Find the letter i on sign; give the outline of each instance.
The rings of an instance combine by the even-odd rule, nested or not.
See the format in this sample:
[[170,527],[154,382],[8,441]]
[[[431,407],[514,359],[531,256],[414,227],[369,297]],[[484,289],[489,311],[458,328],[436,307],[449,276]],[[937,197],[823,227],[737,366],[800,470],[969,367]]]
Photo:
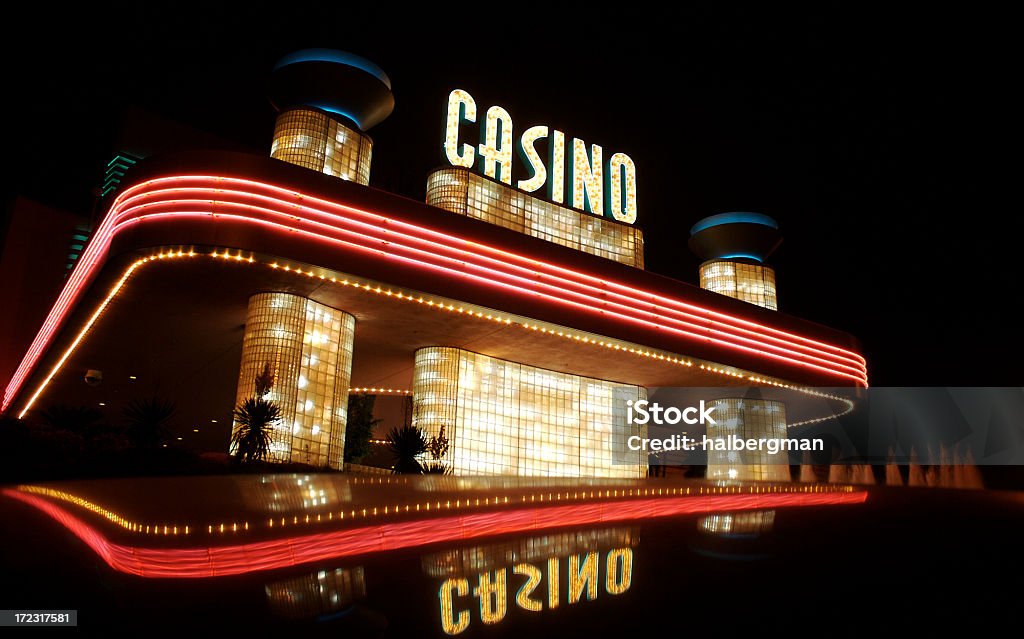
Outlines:
[[551,158],[549,164],[550,168],[549,197],[553,202],[561,204],[565,201],[564,194],[565,172],[565,133],[554,129],[549,145]]

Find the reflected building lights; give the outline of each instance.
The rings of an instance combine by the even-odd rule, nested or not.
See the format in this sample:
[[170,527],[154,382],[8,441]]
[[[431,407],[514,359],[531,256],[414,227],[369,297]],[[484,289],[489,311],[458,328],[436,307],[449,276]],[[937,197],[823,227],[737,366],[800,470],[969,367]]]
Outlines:
[[549,534],[522,538],[503,543],[462,548],[426,555],[421,560],[423,572],[433,578],[443,578],[472,575],[502,567],[510,567],[518,563],[541,563],[551,556],[565,558],[572,554],[585,553],[592,550],[603,551],[619,547],[635,547],[639,542],[640,528],[612,528],[593,530],[580,530],[565,532],[553,532]]
[[307,620],[332,615],[351,607],[358,600],[365,599],[367,594],[365,574],[362,565],[351,568],[316,571],[302,576],[272,582],[265,585],[265,592],[269,608],[274,616],[290,620]]
[[245,507],[261,514],[294,516],[299,514],[319,516],[321,521],[331,512],[352,501],[352,484],[348,482],[331,481],[327,475],[317,474],[305,475],[270,475],[261,477],[259,482],[239,482],[237,490]]
[[761,511],[748,511],[732,513],[724,513],[707,516],[698,520],[698,529],[708,534],[721,535],[738,535],[757,534],[769,531],[773,529],[776,514],[774,510],[763,510]]

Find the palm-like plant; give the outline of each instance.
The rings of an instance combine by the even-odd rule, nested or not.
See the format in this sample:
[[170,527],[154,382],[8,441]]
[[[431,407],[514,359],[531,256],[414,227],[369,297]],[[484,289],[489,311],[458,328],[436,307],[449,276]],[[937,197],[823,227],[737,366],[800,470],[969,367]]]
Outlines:
[[255,396],[245,399],[233,412],[235,425],[231,441],[239,462],[247,463],[264,460],[270,451],[273,429],[281,420],[281,409],[275,402],[265,399],[274,383],[274,377],[269,362],[255,378]]
[[280,408],[277,404],[262,397],[252,397],[243,401],[234,411],[234,417],[236,426],[232,436],[232,444],[236,451],[237,458],[244,463],[258,461],[265,459],[269,452],[272,439],[272,430],[280,420],[281,416]]
[[387,435],[387,446],[394,456],[396,461],[394,468],[395,473],[410,474],[421,474],[423,470],[418,457],[427,451],[428,442],[420,429],[408,425],[401,428],[392,428]]

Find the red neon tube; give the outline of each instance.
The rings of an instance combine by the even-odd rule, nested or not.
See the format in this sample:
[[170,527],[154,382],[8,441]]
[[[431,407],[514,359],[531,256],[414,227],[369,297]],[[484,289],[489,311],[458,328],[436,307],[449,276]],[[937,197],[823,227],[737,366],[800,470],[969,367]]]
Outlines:
[[[379,242],[376,254],[477,279],[500,281],[507,286],[529,284],[531,288],[520,289],[566,305],[592,310],[596,299],[600,305],[619,309],[615,316],[625,321],[646,323],[694,339],[703,340],[813,368],[867,385],[864,358],[851,351],[726,314],[530,258],[431,229],[252,180],[207,176],[181,176],[155,179],[127,189],[117,198],[83,255],[5,391],[2,407],[5,411],[76,302],[100,269],[113,236],[128,224],[159,215],[183,214],[221,216],[213,211],[187,212],[164,210],[176,202],[166,200],[169,193],[175,200],[198,198],[213,209],[245,207],[288,220],[294,225],[325,228],[329,235],[310,231],[308,235],[321,239],[338,241],[337,233],[355,234],[351,226],[361,227],[363,242]],[[431,257],[445,256],[462,269],[412,260],[409,252],[424,253],[418,246],[431,246]],[[680,327],[691,327],[715,336],[695,334]],[[272,210],[245,201],[275,204]],[[258,218],[249,214],[240,219],[256,222]],[[248,189],[241,191],[222,188],[226,185]],[[300,229],[277,224],[291,233]],[[650,321],[638,318],[648,313]],[[558,293],[541,293],[537,288]],[[327,210],[314,209],[313,204]]]
[[[327,219],[332,230],[350,223],[361,224],[353,220],[354,215],[370,221],[364,227],[380,233],[384,239],[395,234],[390,229],[397,226],[412,231],[417,237],[430,238],[430,247],[444,250],[449,247],[444,243],[438,244],[436,240],[453,241],[472,247],[473,251],[461,251],[461,255],[480,259],[478,249],[501,256],[502,260],[491,259],[492,263],[505,268],[509,267],[509,260],[524,264],[529,268],[520,267],[528,276],[535,277],[541,272],[570,274],[576,280],[561,279],[560,282],[591,281],[598,286],[586,285],[592,290],[607,296],[609,289],[622,290],[629,293],[625,301],[634,302],[637,295],[649,296],[651,300],[698,313],[702,318],[713,317],[733,328],[752,327],[755,335],[777,334],[796,341],[830,351],[854,363],[863,365],[866,361],[859,354],[837,347],[702,307],[652,294],[646,291],[522,256],[391,218],[288,191],[268,184],[225,178],[225,182],[244,182],[251,190],[239,191],[217,187],[177,187],[161,191],[173,192],[177,198],[187,192],[203,192],[203,201],[212,204],[220,203],[226,195],[260,200],[285,206],[288,211],[301,211],[304,215]],[[166,198],[153,198],[160,190],[151,190],[126,199],[120,203],[123,208],[152,199],[162,201]],[[307,206],[304,202],[315,202],[327,208],[336,210],[340,214],[330,214]],[[278,197],[262,196],[261,190],[291,196],[296,202],[283,201]],[[183,181],[190,178],[166,178],[152,182],[167,180]],[[300,216],[288,215],[294,221],[304,221]]]
[[[372,248],[385,245],[388,251],[374,250],[385,258],[407,256],[418,262],[430,262],[422,266],[438,266],[460,276],[468,273],[482,275],[477,281],[486,285],[498,281],[521,291],[533,292],[539,289],[549,292],[547,299],[560,303],[576,301],[578,309],[591,312],[601,308],[615,308],[618,315],[644,320],[648,317],[686,329],[707,333],[713,342],[727,347],[737,343],[753,347],[753,352],[765,351],[793,356],[798,360],[825,364],[824,372],[832,373],[830,365],[852,374],[849,378],[864,383],[863,365],[850,359],[827,355],[823,358],[816,355],[819,351],[800,344],[789,343],[773,337],[764,337],[746,329],[727,329],[702,326],[686,319],[706,322],[706,318],[667,309],[646,310],[629,297],[589,287],[597,292],[596,296],[589,291],[579,292],[570,283],[569,287],[555,285],[538,278],[536,274],[520,267],[512,267],[518,274],[508,272],[509,265],[498,263],[502,269],[475,264],[479,257],[471,252],[442,246],[424,239],[396,234],[375,226],[364,224],[366,232],[345,232],[344,227],[351,224],[351,220],[337,220],[341,224],[299,220],[307,226],[316,226],[322,231],[312,233],[313,239],[326,238],[331,239],[356,238],[355,243]],[[205,199],[178,199],[158,202],[144,209],[137,206],[123,209],[118,220],[147,219],[173,214],[178,215],[205,206],[216,206],[218,211],[210,214],[227,217],[231,211],[237,211],[236,219],[256,222],[278,220],[283,230],[298,230],[282,222],[294,222],[295,217],[275,210],[241,203],[230,203]],[[438,263],[438,254],[451,253],[461,269],[454,269]],[[707,338],[702,334],[683,332],[688,337],[700,340]],[[199,197],[205,193],[189,191],[189,197]],[[397,243],[399,238],[418,247]],[[608,301],[609,296],[630,303]],[[775,345],[771,342],[783,343],[790,348]],[[144,215],[132,216],[138,211],[144,211]],[[115,232],[125,223],[118,222]]]
[[[343,245],[349,249],[366,252],[387,259],[408,263],[419,268],[437,270],[449,275],[471,279],[484,286],[502,286],[517,292],[526,292],[559,304],[573,307],[578,311],[599,314],[675,333],[687,338],[772,358],[794,365],[812,368],[825,373],[845,377],[856,382],[866,381],[855,368],[820,358],[769,345],[742,337],[737,342],[710,336],[706,333],[721,333],[694,324],[668,320],[656,315],[657,322],[633,315],[603,310],[596,300],[579,296],[575,300],[564,297],[512,285],[509,278],[498,272],[477,275],[466,270],[429,262],[403,255],[403,248],[390,243],[387,250],[349,240],[334,237],[256,217],[250,214],[239,214],[184,210],[180,206],[195,206],[196,200],[171,201],[175,210],[164,212],[148,212],[143,216],[131,218],[117,224],[114,230],[143,221],[169,217],[210,217],[235,220],[265,226],[285,232],[307,235],[315,241],[324,241]],[[700,331],[683,330],[664,324],[673,323]],[[418,251],[419,257],[429,259],[433,253]],[[245,205],[232,205],[223,207],[246,209]],[[812,362],[821,362],[824,366]]]

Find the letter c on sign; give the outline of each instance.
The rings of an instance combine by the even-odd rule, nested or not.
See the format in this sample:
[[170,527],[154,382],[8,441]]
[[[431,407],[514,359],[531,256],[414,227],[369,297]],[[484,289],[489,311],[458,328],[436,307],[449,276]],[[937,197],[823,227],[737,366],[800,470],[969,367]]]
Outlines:
[[444,147],[447,161],[454,166],[471,168],[475,160],[475,147],[468,144],[459,145],[459,127],[464,122],[476,122],[477,108],[475,101],[469,93],[460,89],[454,89],[449,96],[447,116],[446,135]]

